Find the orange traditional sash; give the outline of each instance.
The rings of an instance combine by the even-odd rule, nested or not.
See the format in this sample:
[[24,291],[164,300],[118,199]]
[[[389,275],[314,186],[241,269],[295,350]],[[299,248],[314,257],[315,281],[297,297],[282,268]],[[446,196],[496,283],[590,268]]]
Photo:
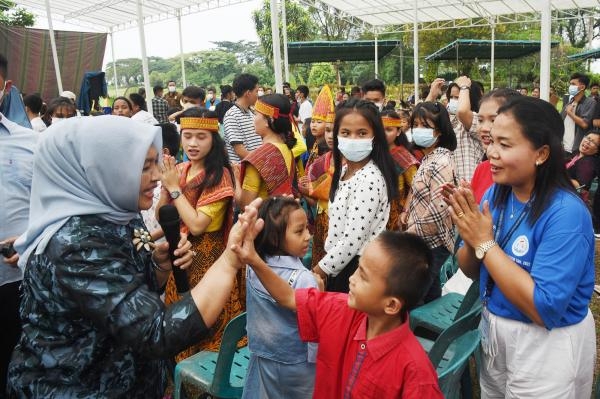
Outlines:
[[389,151],[395,163],[396,169],[399,176],[403,173],[413,165],[417,166],[421,163],[402,145],[397,145]]
[[309,196],[316,199],[328,201],[334,168],[332,161],[332,151],[329,151],[316,159],[310,166],[307,171],[307,175],[309,179]]
[[241,167],[241,181],[244,181],[246,168],[248,163],[256,168],[266,185],[267,191],[270,196],[288,195],[294,194],[293,186],[294,168],[294,163],[292,159],[292,172],[290,173],[283,155],[277,146],[271,143],[263,143],[261,146],[249,153],[247,157],[242,160]]

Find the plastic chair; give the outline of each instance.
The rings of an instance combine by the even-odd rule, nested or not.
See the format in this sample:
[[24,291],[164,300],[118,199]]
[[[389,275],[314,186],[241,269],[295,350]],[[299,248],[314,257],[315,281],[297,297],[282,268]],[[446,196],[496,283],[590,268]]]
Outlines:
[[423,346],[437,372],[440,388],[447,399],[472,397],[472,391],[470,375],[468,368],[468,361],[478,348],[480,343],[480,334],[478,328],[481,312],[481,308],[476,307],[458,319],[442,332],[435,341],[420,337],[417,338]]
[[467,292],[464,296],[457,293],[449,293],[437,299],[412,310],[410,313],[410,325],[413,332],[417,335],[425,335],[416,329],[422,329],[429,333],[428,335],[434,337],[438,335],[453,323],[474,308],[481,308],[481,302],[479,296],[479,281],[477,280],[472,283]]
[[247,347],[237,348],[237,342],[246,335],[246,313],[242,313],[230,321],[225,328],[219,352],[202,351],[178,363],[175,369],[174,378],[174,399],[180,399],[183,382],[192,385],[214,397],[223,398],[241,398],[243,390],[250,354]]
[[440,274],[439,276],[442,288],[446,282],[457,272],[458,268],[458,263],[456,258],[454,254],[451,254],[442,265],[440,270]]

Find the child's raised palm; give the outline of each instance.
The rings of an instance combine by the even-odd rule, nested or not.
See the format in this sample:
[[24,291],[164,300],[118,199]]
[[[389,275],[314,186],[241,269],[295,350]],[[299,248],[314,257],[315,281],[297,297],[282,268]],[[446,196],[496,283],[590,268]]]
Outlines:
[[247,264],[255,264],[260,258],[256,251],[254,244],[254,240],[264,226],[264,221],[257,218],[258,210],[261,204],[262,200],[258,198],[245,207],[245,212],[239,215],[238,221],[230,233],[228,245],[242,263]]

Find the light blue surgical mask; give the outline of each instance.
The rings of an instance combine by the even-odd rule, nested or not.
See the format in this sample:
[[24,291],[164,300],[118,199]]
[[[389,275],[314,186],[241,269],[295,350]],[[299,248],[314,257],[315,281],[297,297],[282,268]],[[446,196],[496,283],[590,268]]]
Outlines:
[[457,113],[458,105],[458,100],[454,98],[453,98],[448,101],[447,109],[449,114],[454,115]]
[[578,94],[580,92],[579,87],[580,86],[574,85],[570,85],[568,91],[570,96],[574,96]]
[[369,156],[372,151],[372,144],[373,138],[367,139],[352,139],[338,136],[338,148],[342,154],[348,161],[355,162],[359,162],[363,160]]
[[435,143],[437,139],[434,135],[434,129],[430,128],[422,127],[413,127],[412,130],[412,138],[414,143],[419,146],[423,148],[429,148]]

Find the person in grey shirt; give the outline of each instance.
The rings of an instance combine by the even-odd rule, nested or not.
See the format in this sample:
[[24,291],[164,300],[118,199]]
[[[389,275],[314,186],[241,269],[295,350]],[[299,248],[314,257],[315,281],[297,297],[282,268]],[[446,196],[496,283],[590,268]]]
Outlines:
[[[37,142],[38,134],[7,119],[4,115],[0,112],[0,179],[2,186],[0,193],[0,244],[12,244],[18,236],[26,230],[28,222],[34,148]],[[13,349],[20,335],[19,302],[19,288],[23,275],[22,270],[17,267],[18,254],[8,257],[0,256],[0,316],[3,326],[0,330],[0,392],[5,393],[7,369]],[[5,93],[9,92],[12,84],[11,80],[6,80],[8,60],[0,53],[0,106]]]

